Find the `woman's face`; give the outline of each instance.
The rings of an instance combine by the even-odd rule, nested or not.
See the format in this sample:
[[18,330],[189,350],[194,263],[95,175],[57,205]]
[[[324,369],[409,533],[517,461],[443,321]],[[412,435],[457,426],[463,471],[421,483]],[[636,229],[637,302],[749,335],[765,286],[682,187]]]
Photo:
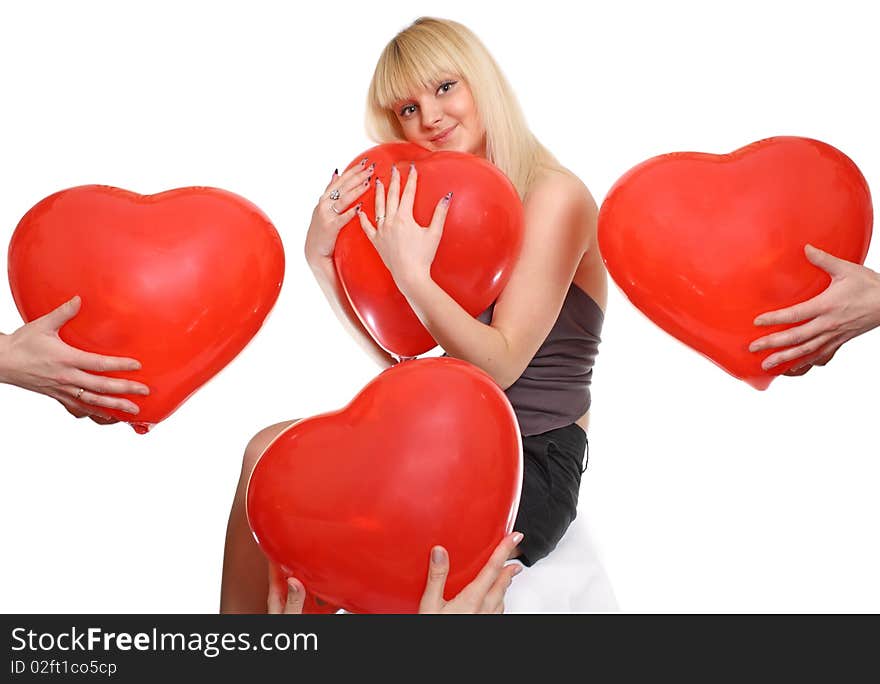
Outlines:
[[485,131],[479,118],[471,92],[465,81],[457,76],[445,74],[433,86],[424,88],[407,99],[394,104],[393,109],[406,140],[432,151],[443,150],[465,152],[485,157]]

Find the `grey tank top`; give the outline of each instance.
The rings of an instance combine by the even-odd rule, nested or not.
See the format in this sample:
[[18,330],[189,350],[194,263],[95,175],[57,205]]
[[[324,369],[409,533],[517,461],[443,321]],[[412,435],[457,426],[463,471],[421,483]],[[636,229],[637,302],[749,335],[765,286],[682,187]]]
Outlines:
[[[597,355],[604,313],[597,303],[578,286],[571,283],[559,315],[549,334],[518,380],[505,391],[514,409],[523,436],[534,435],[572,424],[588,410],[591,404],[590,387],[594,362]],[[494,304],[477,318],[489,325],[494,309]]]

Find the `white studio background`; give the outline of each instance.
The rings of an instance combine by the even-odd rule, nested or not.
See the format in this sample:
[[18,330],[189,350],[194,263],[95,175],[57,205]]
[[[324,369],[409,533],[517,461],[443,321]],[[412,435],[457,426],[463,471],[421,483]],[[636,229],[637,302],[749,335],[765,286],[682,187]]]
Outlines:
[[[225,527],[243,449],[251,435],[266,424],[342,407],[377,371],[338,325],[304,264],[301,247],[313,205],[332,172],[369,146],[362,125],[366,87],[381,48],[395,32],[423,13],[463,21],[480,35],[512,81],[534,131],[590,188],[599,202],[620,174],[650,156],[676,150],[726,152],[772,134],[804,135],[826,141],[850,155],[877,192],[880,176],[877,36],[869,17],[872,3],[676,2],[394,2],[377,3],[149,2],[7,3],[0,10],[0,245],[5,247],[20,217],[41,198],[65,187],[99,182],[147,194],[185,185],[213,185],[239,193],[259,205],[276,224],[287,250],[287,273],[279,302],[258,336],[230,366],[146,437],[120,425],[105,428],[71,418],[55,401],[8,386],[0,387],[1,612],[216,612]],[[878,528],[880,513],[876,383],[880,376],[880,330],[849,343],[828,366],[798,378],[781,378],[762,394],[731,377],[648,322],[612,285],[603,342],[595,374],[590,466],[581,493],[580,517],[587,520],[624,612],[880,611]],[[8,289],[0,286],[0,330],[9,333],[21,324]],[[876,243],[866,264],[880,266]]]

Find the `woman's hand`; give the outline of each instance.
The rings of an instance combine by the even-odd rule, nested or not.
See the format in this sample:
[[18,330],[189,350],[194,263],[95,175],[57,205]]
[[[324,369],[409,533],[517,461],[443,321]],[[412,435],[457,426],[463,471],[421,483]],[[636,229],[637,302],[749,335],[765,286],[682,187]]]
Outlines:
[[132,371],[140,369],[140,363],[133,359],[105,356],[86,352],[67,345],[58,335],[60,328],[79,312],[81,301],[79,297],[75,297],[50,313],[23,326],[11,334],[0,336],[0,381],[14,385],[55,398],[73,415],[79,417],[88,416],[100,424],[118,422],[100,409],[109,408],[137,414],[140,408],[129,400],[112,395],[136,394],[149,395],[149,389],[139,382],[107,377],[86,372]]
[[350,205],[369,188],[370,180],[375,165],[366,166],[368,159],[364,158],[359,164],[346,171],[340,176],[335,172],[314,210],[306,238],[305,249],[306,258],[311,264],[314,260],[332,257],[339,232],[355,215],[358,207]]
[[407,182],[402,194],[400,192],[400,175],[396,167],[392,167],[391,177],[386,197],[382,182],[376,179],[375,227],[367,218],[364,212],[357,209],[362,228],[381,257],[399,289],[405,294],[410,285],[430,277],[430,270],[439,245],[452,193],[448,193],[437,203],[430,226],[422,227],[413,219],[413,206],[417,185],[417,173],[415,165],[411,164]]
[[757,339],[748,347],[752,352],[781,347],[792,347],[770,355],[761,364],[767,370],[793,359],[802,359],[801,363],[787,371],[785,375],[803,375],[814,365],[824,366],[845,342],[880,325],[880,274],[865,267],[838,258],[810,245],[805,245],[805,253],[811,263],[827,272],[831,277],[831,283],[823,292],[809,300],[788,308],[762,314],[755,319],[755,325],[777,325],[807,321],[801,325]]
[[[475,579],[469,584],[451,601],[444,601],[443,594],[449,570],[449,559],[446,550],[439,546],[432,549],[427,582],[419,607],[419,613],[461,613],[472,614],[503,613],[505,594],[515,576],[521,572],[523,566],[516,564],[504,565],[524,536],[516,532],[505,537],[495,549],[489,560]],[[268,613],[273,614],[302,614],[306,597],[305,590],[300,581],[292,577],[286,579],[286,593],[284,580],[277,570],[270,565],[270,582],[268,602]]]
[[426,588],[420,603],[419,613],[483,613],[504,613],[504,597],[514,577],[522,571],[523,566],[519,564],[504,565],[524,536],[516,531],[501,541],[486,564],[474,580],[463,589],[458,595],[448,602],[444,600],[443,594],[449,570],[449,558],[444,548],[439,546],[432,549],[430,566]]

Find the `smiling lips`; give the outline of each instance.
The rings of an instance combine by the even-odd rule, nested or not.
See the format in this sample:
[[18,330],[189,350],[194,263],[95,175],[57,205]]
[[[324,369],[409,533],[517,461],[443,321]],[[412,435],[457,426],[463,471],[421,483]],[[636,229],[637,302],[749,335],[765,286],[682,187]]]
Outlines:
[[441,143],[445,142],[448,138],[451,132],[456,128],[457,124],[451,126],[443,131],[438,135],[432,138],[430,138],[430,142],[435,143]]

